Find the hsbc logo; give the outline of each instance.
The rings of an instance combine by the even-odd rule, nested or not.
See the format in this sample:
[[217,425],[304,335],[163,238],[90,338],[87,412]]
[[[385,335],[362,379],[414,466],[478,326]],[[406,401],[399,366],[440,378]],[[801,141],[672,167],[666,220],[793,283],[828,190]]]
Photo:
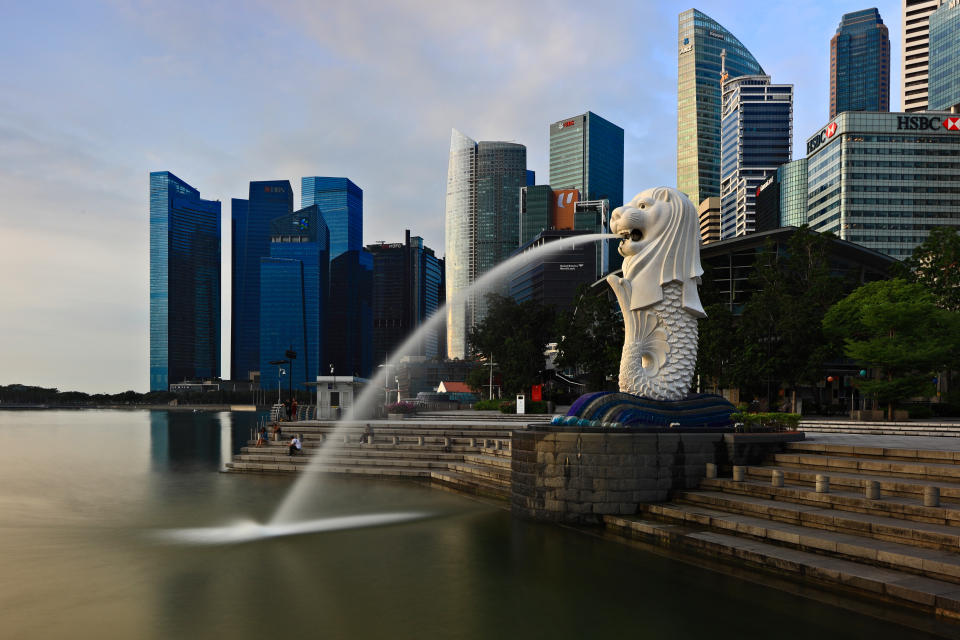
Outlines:
[[960,117],[945,117],[942,121],[936,116],[898,116],[898,130],[936,130],[940,128],[950,131],[960,131]]
[[807,141],[807,153],[808,155],[819,148],[822,144],[835,135],[838,126],[836,122],[832,122],[823,129],[815,136]]
[[951,118],[945,118],[942,124],[944,129],[956,131],[960,131],[960,117],[953,117]]

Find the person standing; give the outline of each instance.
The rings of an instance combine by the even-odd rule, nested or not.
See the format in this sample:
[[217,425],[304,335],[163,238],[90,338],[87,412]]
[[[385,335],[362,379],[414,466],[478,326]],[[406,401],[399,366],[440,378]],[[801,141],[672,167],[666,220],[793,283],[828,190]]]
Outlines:
[[298,404],[295,396],[291,401],[291,420],[297,420],[298,412]]

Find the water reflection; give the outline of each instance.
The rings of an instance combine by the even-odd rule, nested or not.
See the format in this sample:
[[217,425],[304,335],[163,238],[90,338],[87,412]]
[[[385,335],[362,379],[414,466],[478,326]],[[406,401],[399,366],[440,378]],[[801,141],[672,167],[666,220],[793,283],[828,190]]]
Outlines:
[[221,469],[247,442],[260,414],[253,412],[150,411],[150,452],[151,468],[155,471],[182,471]]

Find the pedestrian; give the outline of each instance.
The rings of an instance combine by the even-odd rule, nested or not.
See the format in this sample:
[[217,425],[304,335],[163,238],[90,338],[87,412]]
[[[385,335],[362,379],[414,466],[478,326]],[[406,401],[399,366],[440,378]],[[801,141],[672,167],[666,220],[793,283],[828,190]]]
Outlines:
[[261,426],[258,432],[257,436],[256,445],[254,446],[259,447],[265,445],[267,440],[267,435],[265,427]]
[[279,422],[275,422],[273,425],[273,437],[274,441],[278,442],[283,439],[281,427]]
[[291,402],[291,420],[297,420],[298,412],[298,404],[296,398],[293,398]]
[[301,451],[301,442],[298,437],[294,436],[291,440],[289,445],[288,454],[290,456],[297,454]]
[[284,403],[286,416],[288,421],[290,421],[291,417],[291,402],[289,399]]

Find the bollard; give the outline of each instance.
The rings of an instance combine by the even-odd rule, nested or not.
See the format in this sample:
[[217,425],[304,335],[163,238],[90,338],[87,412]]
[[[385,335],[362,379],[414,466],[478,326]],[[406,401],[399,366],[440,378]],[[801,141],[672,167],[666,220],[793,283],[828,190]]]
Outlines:
[[717,478],[717,465],[714,463],[706,463],[706,478]]
[[737,465],[733,467],[733,481],[738,482],[743,482],[745,475],[745,467]]
[[783,472],[779,470],[773,470],[771,474],[771,485],[774,487],[784,487],[784,479]]
[[421,446],[424,444],[424,440],[423,436],[418,436],[417,439],[417,443],[420,447]]
[[928,507],[940,507],[940,488],[935,486],[928,486],[924,487],[923,496],[923,506]]
[[830,493],[829,476],[821,474],[817,474],[816,477],[816,489],[815,489],[817,493]]
[[867,499],[874,500],[879,500],[881,496],[880,495],[880,482],[873,480],[869,480],[865,482],[865,495]]

